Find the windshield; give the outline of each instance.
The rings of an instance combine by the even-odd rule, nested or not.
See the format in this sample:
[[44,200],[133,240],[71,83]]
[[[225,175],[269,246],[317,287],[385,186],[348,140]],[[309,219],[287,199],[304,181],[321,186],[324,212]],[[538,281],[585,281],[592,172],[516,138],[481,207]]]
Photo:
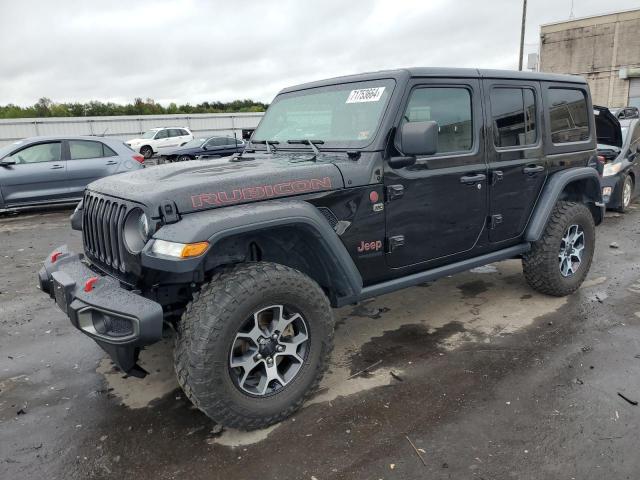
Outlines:
[[200,147],[208,140],[205,138],[197,138],[199,139],[194,139],[188,142],[183,145],[184,148],[195,148]]
[[393,80],[386,79],[321,87],[279,95],[270,106],[252,137],[256,141],[277,141],[282,144],[290,140],[316,140],[339,147],[349,148],[366,146],[373,140],[395,85]]
[[4,145],[0,148],[0,159],[3,158],[8,155],[11,151],[15,149],[20,145],[24,143],[21,139],[20,141],[16,141],[12,143]]
[[153,138],[158,131],[159,130],[151,130],[146,132],[140,137],[144,139],[149,139]]

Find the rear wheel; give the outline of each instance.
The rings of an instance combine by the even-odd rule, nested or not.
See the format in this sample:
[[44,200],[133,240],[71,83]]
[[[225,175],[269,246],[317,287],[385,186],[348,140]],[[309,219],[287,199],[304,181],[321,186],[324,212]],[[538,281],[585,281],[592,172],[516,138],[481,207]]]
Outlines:
[[268,426],[286,418],[296,411],[314,390],[326,369],[333,338],[333,319],[328,299],[320,287],[311,279],[298,271],[279,264],[262,262],[249,264],[242,264],[216,274],[208,284],[204,285],[196,298],[189,304],[180,324],[176,341],[175,363],[178,380],[186,394],[196,406],[212,419],[225,426],[248,430]]
[[182,162],[184,161],[188,161],[192,159],[189,155],[180,155],[177,160]]
[[590,211],[584,204],[562,201],[557,203],[541,238],[532,244],[531,250],[523,257],[523,268],[525,277],[530,286],[542,293],[555,296],[564,296],[572,293],[577,290],[588,273],[592,259],[595,245],[595,224]]

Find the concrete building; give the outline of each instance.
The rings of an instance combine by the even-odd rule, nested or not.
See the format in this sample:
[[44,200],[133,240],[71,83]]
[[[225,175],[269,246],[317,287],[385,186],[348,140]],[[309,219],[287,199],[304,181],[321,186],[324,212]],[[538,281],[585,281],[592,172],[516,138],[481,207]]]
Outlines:
[[640,9],[542,25],[540,36],[540,71],[581,75],[587,79],[592,93],[594,104],[611,107],[618,107],[630,105],[640,107]]

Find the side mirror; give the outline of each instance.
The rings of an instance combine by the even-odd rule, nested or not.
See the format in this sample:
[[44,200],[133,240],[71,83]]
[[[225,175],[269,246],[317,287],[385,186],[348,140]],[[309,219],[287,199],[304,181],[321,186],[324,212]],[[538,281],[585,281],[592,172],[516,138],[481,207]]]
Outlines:
[[16,165],[17,162],[14,160],[10,160],[6,159],[1,161],[0,162],[0,166],[6,167],[9,166]]
[[412,156],[423,155],[430,155],[435,154],[438,150],[438,124],[434,121],[425,121],[421,122],[407,122],[403,124],[400,132],[401,148],[402,152],[406,155]]
[[207,145],[203,145],[202,148],[202,150],[206,150],[204,151],[208,150],[208,146]]

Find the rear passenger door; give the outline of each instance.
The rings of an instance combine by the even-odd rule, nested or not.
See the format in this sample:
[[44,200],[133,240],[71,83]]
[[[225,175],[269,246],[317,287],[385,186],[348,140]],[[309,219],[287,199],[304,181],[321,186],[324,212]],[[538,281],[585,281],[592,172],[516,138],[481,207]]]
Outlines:
[[69,197],[67,185],[66,166],[67,162],[62,159],[62,146],[60,141],[32,144],[13,152],[10,156],[6,157],[2,160],[14,161],[15,165],[0,166],[0,187],[6,205],[15,205],[46,202],[48,200],[57,200]]
[[547,168],[540,128],[542,115],[539,83],[534,81],[513,81],[498,79],[494,80],[483,80],[487,121],[487,157],[489,173],[489,238],[492,243],[505,241],[519,237],[523,233],[538,197],[546,180]]
[[85,140],[69,140],[65,142],[66,154],[68,160],[67,167],[68,186],[72,197],[81,197],[84,190],[87,185],[97,179],[114,174],[117,171],[120,159],[117,155],[111,148],[99,141]]

